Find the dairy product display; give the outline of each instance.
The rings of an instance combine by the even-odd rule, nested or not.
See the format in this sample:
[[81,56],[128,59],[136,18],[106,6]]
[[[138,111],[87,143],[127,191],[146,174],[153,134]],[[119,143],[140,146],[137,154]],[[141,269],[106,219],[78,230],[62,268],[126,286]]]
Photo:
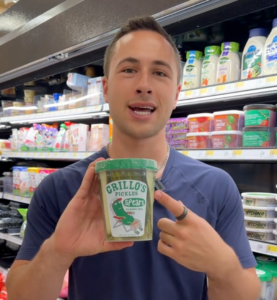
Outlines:
[[272,75],[277,73],[277,19],[274,19],[272,25],[272,30],[266,41],[265,45],[264,54],[264,75]]
[[251,206],[243,204],[243,208],[245,216],[249,217],[262,218],[276,218],[277,215],[276,214],[275,207],[266,206],[266,207],[255,206]]
[[241,74],[241,78],[242,80],[246,79],[255,78],[259,76],[263,75],[263,59],[264,47],[266,40],[267,34],[267,30],[263,28],[258,28],[250,30],[249,39],[244,49],[242,57]]
[[274,237],[273,230],[271,229],[262,229],[250,228],[246,228],[247,235],[249,239],[257,240],[261,241],[270,242],[274,241]]
[[202,63],[201,59],[203,55],[201,51],[189,51],[186,56],[187,60],[187,61],[183,69],[183,74],[182,89],[185,90],[191,89],[195,88],[200,87],[201,73]]
[[274,285],[272,281],[273,277],[271,273],[263,269],[261,269],[258,267],[256,267],[256,273],[261,282],[262,286],[260,298],[257,300],[274,300]]
[[192,132],[194,133],[189,133],[187,134],[188,144],[188,149],[206,149],[211,148],[211,133],[207,132]]
[[230,82],[239,80],[240,78],[240,58],[238,54],[239,48],[239,44],[235,42],[224,42],[221,47],[222,53],[219,59],[217,73],[217,84]]
[[244,126],[244,112],[240,111],[232,110],[228,110],[230,111],[213,112],[214,120],[214,130],[217,131],[241,131]]
[[199,114],[194,114],[188,115],[189,132],[191,133],[200,132],[209,132],[213,131],[214,125],[213,114],[203,113]]
[[215,131],[211,133],[212,141],[212,148],[216,149],[219,148],[237,148],[242,146],[242,135],[241,131]]
[[277,206],[277,202],[276,200],[277,194],[265,193],[243,193],[240,195],[244,198],[243,199],[244,204],[252,206]]
[[274,218],[261,218],[249,217],[245,217],[245,227],[247,228],[264,229],[270,229],[274,230],[275,228]]
[[268,127],[275,127],[276,123],[276,108],[274,105],[264,104],[254,104],[250,105],[244,106],[243,111],[244,109],[245,115],[245,127],[255,126]]
[[276,142],[276,138],[275,129],[273,128],[257,127],[259,126],[253,127],[255,126],[251,127],[247,127],[243,128],[243,136],[242,143],[243,147],[258,148],[262,147],[262,148],[275,146]]
[[201,81],[201,86],[205,86],[214,85],[217,83],[217,69],[219,57],[221,53],[221,50],[219,46],[209,46],[205,48],[205,56],[202,64]]

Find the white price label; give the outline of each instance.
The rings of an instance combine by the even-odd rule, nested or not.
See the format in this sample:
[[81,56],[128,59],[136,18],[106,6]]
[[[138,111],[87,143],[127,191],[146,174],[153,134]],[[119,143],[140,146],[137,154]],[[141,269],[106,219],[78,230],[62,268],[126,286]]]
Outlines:
[[[103,111],[109,111],[109,104],[107,103],[103,105]],[[181,99],[181,94],[179,98]]]
[[259,150],[259,156],[260,158],[264,158],[267,157],[267,152],[269,152],[265,150],[261,150],[260,152]]
[[231,151],[227,150],[226,149],[223,153],[223,158],[227,158],[231,157]]

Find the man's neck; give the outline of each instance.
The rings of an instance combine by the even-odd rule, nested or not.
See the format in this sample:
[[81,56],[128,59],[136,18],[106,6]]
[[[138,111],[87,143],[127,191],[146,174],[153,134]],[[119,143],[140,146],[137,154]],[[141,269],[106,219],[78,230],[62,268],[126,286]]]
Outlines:
[[112,143],[108,146],[109,156],[112,158],[139,158],[152,159],[156,161],[159,167],[162,164],[167,154],[167,147],[166,143],[165,134],[163,131],[153,137],[141,140],[122,135],[123,134],[117,134],[114,130],[113,135],[113,139]]

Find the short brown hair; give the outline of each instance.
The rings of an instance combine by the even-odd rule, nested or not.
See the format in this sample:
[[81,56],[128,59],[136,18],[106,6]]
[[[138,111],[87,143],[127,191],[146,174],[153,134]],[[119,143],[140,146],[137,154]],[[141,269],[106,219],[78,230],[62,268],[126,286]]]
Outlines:
[[118,40],[124,36],[132,32],[142,30],[147,30],[155,32],[159,34],[165,38],[173,48],[176,58],[176,62],[178,69],[178,83],[180,82],[181,74],[181,61],[180,54],[176,46],[170,36],[156,21],[153,17],[148,16],[144,17],[140,17],[129,19],[127,23],[123,25],[114,38],[110,45],[107,47],[104,58],[104,73],[108,78],[109,73],[109,69],[111,60],[115,46]]

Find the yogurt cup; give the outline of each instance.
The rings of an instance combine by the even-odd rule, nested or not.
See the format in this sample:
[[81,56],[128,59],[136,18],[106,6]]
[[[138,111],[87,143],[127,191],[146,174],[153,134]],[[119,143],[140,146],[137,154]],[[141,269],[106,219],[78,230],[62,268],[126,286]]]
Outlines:
[[253,127],[244,127],[243,130],[243,136],[242,141],[243,147],[249,147],[258,148],[263,147],[265,148],[274,146],[276,143],[276,135],[275,128],[272,128],[255,126]]
[[201,132],[209,132],[213,131],[214,125],[214,123],[213,114],[205,113],[201,113],[199,114],[192,114],[187,117],[189,126],[189,131],[190,133]]
[[212,139],[212,146],[214,149],[233,148],[237,148],[242,146],[242,133],[239,131],[215,131],[211,133]]
[[245,205],[256,206],[262,206],[260,207],[267,206],[277,206],[277,202],[276,200],[277,194],[265,193],[253,193],[245,192],[247,193],[242,193],[241,195],[243,198],[243,202]]
[[275,239],[274,238],[273,230],[271,229],[261,229],[247,228],[246,226],[246,229],[247,235],[249,239],[257,240],[270,242]]
[[268,127],[274,127],[276,123],[276,109],[274,105],[264,104],[254,104],[250,105],[244,106],[243,110],[245,111],[245,127],[253,126]]
[[157,164],[155,160],[139,159],[118,159],[101,161],[96,164],[96,172],[100,181],[101,193],[100,192],[107,241],[141,241],[152,240],[153,236],[153,211],[155,175],[157,171]]
[[245,217],[245,227],[249,228],[258,229],[275,229],[275,225],[274,220],[277,220],[273,218],[259,218],[249,217]]
[[275,207],[268,207],[254,206],[250,206],[243,204],[243,207],[245,216],[249,217],[262,218],[276,218],[276,214]]
[[244,126],[244,111],[231,110],[227,111],[213,112],[214,118],[214,130],[217,131],[241,131]]
[[211,134],[208,132],[196,132],[194,133],[189,133],[187,134],[188,146],[189,149],[206,149],[211,148]]

